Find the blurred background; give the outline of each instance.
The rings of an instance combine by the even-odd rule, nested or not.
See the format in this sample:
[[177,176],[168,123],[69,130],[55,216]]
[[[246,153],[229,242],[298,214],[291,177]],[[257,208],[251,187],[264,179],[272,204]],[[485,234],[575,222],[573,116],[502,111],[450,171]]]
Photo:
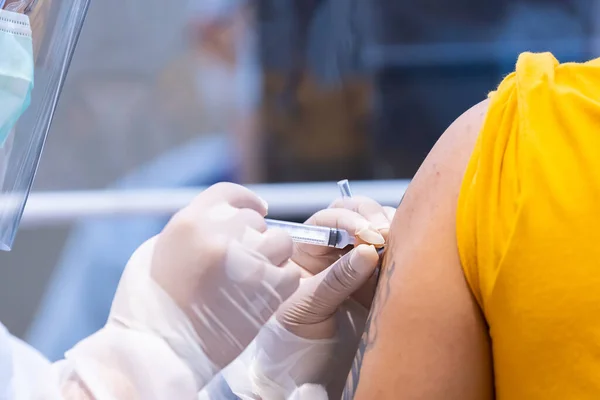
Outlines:
[[[225,180],[246,183],[314,182],[345,178],[356,180],[410,179],[438,137],[456,117],[486,96],[514,66],[518,54],[523,51],[552,51],[560,61],[584,61],[600,54],[600,0],[497,0],[491,3],[474,0],[177,0],[167,3],[158,0],[92,1],[36,178],[34,191],[48,191],[195,187]],[[102,327],[122,270],[132,250],[163,227],[166,217],[118,216],[80,220],[68,225],[22,228],[12,253],[0,253],[3,274],[0,283],[0,318],[14,334],[24,337],[54,360],[79,339]]]

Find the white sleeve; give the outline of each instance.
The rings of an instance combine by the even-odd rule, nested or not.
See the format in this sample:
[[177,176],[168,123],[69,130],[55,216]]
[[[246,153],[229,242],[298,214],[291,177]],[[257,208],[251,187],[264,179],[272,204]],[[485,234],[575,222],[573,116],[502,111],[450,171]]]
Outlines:
[[196,400],[198,392],[191,372],[162,339],[150,334],[112,327],[106,327],[95,334],[85,339],[68,352],[64,359],[52,364],[42,363],[34,357],[35,352],[30,348],[12,345],[13,368],[10,379],[0,379],[0,392],[7,387],[12,387],[13,395],[0,399],[55,400],[114,400],[129,399],[158,400],[167,399]]
[[51,369],[51,363],[33,348],[9,333],[4,326],[0,323],[0,399],[7,399],[16,400],[25,399],[30,400],[34,394],[33,390],[34,383],[38,381],[48,374]]
[[34,395],[32,382],[38,382],[51,371],[51,364],[43,355],[33,348],[19,339],[11,335],[10,341],[12,352],[12,360],[13,370],[12,385],[15,399],[29,399]]

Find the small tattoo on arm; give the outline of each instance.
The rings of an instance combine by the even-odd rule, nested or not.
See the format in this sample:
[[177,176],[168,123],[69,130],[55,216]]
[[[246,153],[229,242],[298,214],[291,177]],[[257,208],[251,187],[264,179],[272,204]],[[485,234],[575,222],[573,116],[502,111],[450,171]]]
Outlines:
[[359,383],[362,364],[365,354],[371,350],[376,345],[378,332],[378,324],[381,311],[387,302],[390,293],[391,277],[393,274],[396,266],[393,260],[393,254],[389,251],[380,270],[376,292],[366,324],[365,329],[360,341],[359,346],[348,377],[346,383],[342,397],[343,400],[352,400],[355,394]]

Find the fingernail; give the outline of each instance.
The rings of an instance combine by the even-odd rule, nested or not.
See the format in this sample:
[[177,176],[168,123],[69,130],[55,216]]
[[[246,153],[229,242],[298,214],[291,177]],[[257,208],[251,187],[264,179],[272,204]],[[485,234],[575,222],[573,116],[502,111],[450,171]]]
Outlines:
[[[373,263],[371,259],[367,256],[366,252],[371,250],[368,248],[374,248],[373,246],[361,244],[354,249],[350,255],[350,267],[355,271],[361,275],[369,274],[373,271],[376,266],[376,263]],[[377,260],[374,256],[372,260]]]
[[361,239],[367,243],[375,245],[384,245],[385,241],[384,237],[376,229],[369,225],[369,226],[362,228],[356,232],[356,236],[357,236]]

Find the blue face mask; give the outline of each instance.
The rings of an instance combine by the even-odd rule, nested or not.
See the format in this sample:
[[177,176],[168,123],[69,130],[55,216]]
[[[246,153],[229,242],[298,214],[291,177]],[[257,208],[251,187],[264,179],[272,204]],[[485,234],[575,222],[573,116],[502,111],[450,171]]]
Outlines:
[[34,79],[34,61],[32,37],[29,18],[25,15],[4,10],[0,10],[0,149],[4,146],[7,138],[12,131],[21,116],[29,106]]

